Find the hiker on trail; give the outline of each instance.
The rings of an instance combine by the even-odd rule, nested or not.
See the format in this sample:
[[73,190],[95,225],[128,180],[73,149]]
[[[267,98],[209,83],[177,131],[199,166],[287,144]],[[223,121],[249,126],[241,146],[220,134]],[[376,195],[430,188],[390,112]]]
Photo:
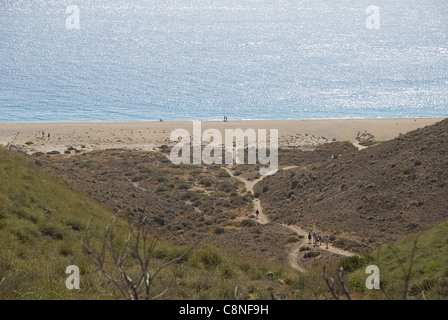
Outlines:
[[329,241],[330,241],[328,236],[327,235],[325,239],[326,249],[329,249]]
[[256,208],[255,214],[257,219],[258,219],[259,213],[260,213],[258,208],[257,210]]
[[50,133],[48,133],[48,139],[50,139]]
[[317,237],[318,246],[320,247],[321,245],[321,237],[319,234]]
[[313,234],[313,244],[317,244],[316,243],[317,238],[316,240],[317,236],[317,235],[314,231]]
[[308,237],[308,244],[311,244],[311,238],[312,240],[311,232],[309,232]]

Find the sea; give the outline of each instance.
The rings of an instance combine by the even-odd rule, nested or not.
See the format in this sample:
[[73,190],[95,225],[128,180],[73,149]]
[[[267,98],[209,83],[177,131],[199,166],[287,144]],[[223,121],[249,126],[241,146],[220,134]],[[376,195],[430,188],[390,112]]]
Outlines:
[[434,117],[448,117],[448,0],[306,0],[7,0],[0,0],[0,122],[53,122],[195,120],[250,119],[315,119],[338,118]]

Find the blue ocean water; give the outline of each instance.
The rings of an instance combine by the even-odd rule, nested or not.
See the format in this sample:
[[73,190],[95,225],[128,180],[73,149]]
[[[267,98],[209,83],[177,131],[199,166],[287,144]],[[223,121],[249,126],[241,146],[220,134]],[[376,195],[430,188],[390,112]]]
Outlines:
[[[0,0],[0,122],[183,120],[202,120],[221,119],[225,114],[230,119],[280,119],[448,116],[448,4],[446,0],[316,0],[312,1],[264,0],[69,0]],[[76,5],[79,10],[79,29],[67,29],[66,20],[71,16],[65,12],[68,5]],[[380,29],[367,29],[368,5],[378,6]]]

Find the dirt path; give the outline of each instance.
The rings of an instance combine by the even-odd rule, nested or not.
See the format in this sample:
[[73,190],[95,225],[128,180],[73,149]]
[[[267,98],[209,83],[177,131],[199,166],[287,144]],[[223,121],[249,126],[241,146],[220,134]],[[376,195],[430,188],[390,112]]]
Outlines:
[[[244,183],[247,191],[252,193],[253,195],[254,193],[254,188],[255,184],[262,180],[265,176],[260,177],[259,179],[250,181],[240,176],[235,176],[231,170],[227,167],[221,167],[225,169],[228,174],[232,177],[237,179]],[[264,213],[260,200],[256,198],[253,199],[254,212],[258,209],[260,213],[258,219],[256,218],[257,222],[261,224],[265,224],[269,223],[269,219],[268,218]]]
[[[297,257],[299,257],[301,248],[308,243],[308,232],[296,225],[279,224],[282,226],[289,229],[303,238],[293,245],[290,250],[287,259],[290,266],[301,273],[305,270],[299,265]],[[241,176],[235,176],[229,166],[222,166],[231,177],[235,178],[244,183],[246,191],[254,194],[254,186],[269,175],[260,176],[258,179],[249,181],[249,180]],[[253,200],[254,212],[258,209],[260,213],[258,218],[254,219],[261,224],[267,224],[270,222],[268,216],[264,212],[263,208],[259,199],[255,197]],[[355,255],[354,253],[335,247],[330,244],[327,250],[324,243],[319,247],[312,247],[320,251],[327,251],[346,257]],[[279,170],[288,170],[298,167],[296,166],[286,166]],[[137,183],[136,187],[140,188]],[[165,153],[164,155],[168,157]]]
[[[326,249],[325,243],[322,243],[320,247],[316,247],[320,250],[324,251],[329,251],[335,254],[336,254],[347,257],[350,256],[354,256],[355,254],[351,252],[335,247],[330,244],[328,249]],[[307,232],[296,225],[282,225],[284,226],[295,232],[296,234],[304,236],[303,241],[304,242],[308,241],[307,236],[308,238],[308,232]]]
[[[291,267],[299,272],[303,272],[305,270],[298,264],[297,257],[299,256],[300,248],[307,244],[308,238],[308,232],[296,225],[292,225],[280,224],[283,226],[290,229],[298,235],[303,237],[302,239],[293,245],[288,255],[288,262]],[[254,194],[254,186],[259,182],[267,176],[261,176],[259,179],[250,181],[240,176],[235,176],[232,172],[228,167],[223,167],[231,176],[239,180],[245,184],[246,190]],[[355,255],[351,252],[349,252],[339,248],[335,247],[330,244],[328,250],[324,243],[319,247],[313,247],[316,249],[322,251],[328,251],[338,255],[344,256],[346,257]],[[269,223],[269,219],[264,212],[259,199],[253,198],[254,211],[258,209],[260,212],[259,218],[256,220],[261,224],[265,224]],[[283,170],[289,170],[298,166],[289,166],[281,168]]]

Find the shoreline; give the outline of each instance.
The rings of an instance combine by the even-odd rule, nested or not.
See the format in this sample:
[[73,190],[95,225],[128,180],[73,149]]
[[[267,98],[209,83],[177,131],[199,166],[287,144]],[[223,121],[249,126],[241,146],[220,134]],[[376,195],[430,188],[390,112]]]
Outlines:
[[[176,129],[185,129],[191,133],[193,121],[112,121],[108,122],[55,122],[23,123],[0,123],[0,144],[6,147],[12,145],[27,153],[58,151],[63,154],[70,147],[80,150],[85,151],[119,148],[148,151],[158,149],[162,144],[175,145],[170,140],[170,133]],[[376,141],[383,141],[392,139],[400,135],[433,124],[447,118],[445,117],[429,118],[359,118],[337,119],[307,119],[285,120],[230,120],[226,122],[219,120],[211,120],[201,121],[202,132],[207,129],[212,128],[218,129],[222,134],[227,129],[278,129],[279,141],[279,147],[295,147],[305,149],[311,149],[321,144],[332,141],[348,141],[359,147],[356,139],[357,133],[368,133],[374,136]]]
[[[197,119],[193,120],[165,120],[161,122],[158,120],[129,120],[115,121],[111,120],[105,121],[96,120],[90,121],[43,121],[21,122],[0,122],[0,126],[7,125],[29,125],[46,124],[51,125],[56,124],[60,125],[65,124],[104,124],[143,123],[189,123],[193,121],[210,122],[225,122],[221,119],[210,119],[206,120]],[[274,121],[278,122],[283,121],[340,121],[377,120],[391,120],[428,119],[438,119],[442,120],[448,118],[448,116],[435,116],[421,117],[417,116],[415,117],[378,117],[374,118],[364,117],[336,118],[301,118],[279,119],[230,119],[229,122],[252,122],[267,121],[271,122]]]

